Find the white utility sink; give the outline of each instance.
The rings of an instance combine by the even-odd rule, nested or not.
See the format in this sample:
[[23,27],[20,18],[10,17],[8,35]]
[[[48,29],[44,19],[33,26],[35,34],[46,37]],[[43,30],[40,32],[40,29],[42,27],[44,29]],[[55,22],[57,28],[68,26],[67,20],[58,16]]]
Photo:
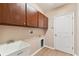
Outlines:
[[[20,40],[20,41],[16,41],[8,44],[2,44],[2,45],[0,45],[0,54],[1,56],[16,56],[16,55],[21,55],[21,53],[24,55],[23,52],[28,51],[31,52],[29,51],[30,49],[28,49],[30,47],[30,44],[27,43],[23,41]],[[13,54],[18,51],[18,53],[15,54]],[[25,51],[23,51],[23,49],[25,49]],[[27,56],[28,54],[26,54],[27,52],[25,53]],[[22,50],[22,51],[21,50]],[[21,52],[20,51],[21,51]]]

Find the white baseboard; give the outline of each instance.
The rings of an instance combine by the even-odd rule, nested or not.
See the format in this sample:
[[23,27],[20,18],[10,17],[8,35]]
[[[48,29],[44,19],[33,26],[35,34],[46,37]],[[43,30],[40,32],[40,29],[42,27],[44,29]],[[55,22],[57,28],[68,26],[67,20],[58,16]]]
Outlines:
[[31,56],[33,56],[42,49],[45,47],[43,47],[34,52]]

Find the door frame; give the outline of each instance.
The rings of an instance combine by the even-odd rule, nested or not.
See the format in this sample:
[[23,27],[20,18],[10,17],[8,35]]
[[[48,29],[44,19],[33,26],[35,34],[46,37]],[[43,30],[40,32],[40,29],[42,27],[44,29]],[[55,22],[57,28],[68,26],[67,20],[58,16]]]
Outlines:
[[[68,14],[72,14],[73,15],[72,20],[73,18],[73,54],[71,55],[75,55],[75,44],[74,46],[75,42],[75,37],[74,39],[75,35],[74,36],[75,32],[75,29],[74,31],[75,27],[74,28],[75,24],[75,22],[74,18],[75,20],[74,16],[75,18],[74,12],[66,12],[68,13],[58,14],[53,17],[55,17],[62,16]],[[55,34],[54,27],[54,20],[56,19],[52,18],[54,19],[53,22],[53,33]],[[54,38],[54,43],[55,41],[55,36],[54,34],[53,40]],[[54,45],[55,50],[56,48],[55,47],[55,43]]]

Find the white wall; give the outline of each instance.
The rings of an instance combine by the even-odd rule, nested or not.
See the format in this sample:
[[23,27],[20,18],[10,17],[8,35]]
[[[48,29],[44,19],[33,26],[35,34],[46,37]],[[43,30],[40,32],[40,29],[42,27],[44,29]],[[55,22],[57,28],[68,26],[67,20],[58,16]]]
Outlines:
[[[35,28],[24,27],[12,26],[6,26],[0,25],[0,43],[2,43],[6,42],[10,40],[23,40],[32,39],[34,37],[38,37],[44,35],[45,33],[43,29]],[[32,31],[33,31],[33,34],[29,33]]]
[[49,17],[48,20],[48,28],[47,32],[45,36],[46,37],[45,44],[46,46],[53,47],[54,44],[53,39],[53,17]]

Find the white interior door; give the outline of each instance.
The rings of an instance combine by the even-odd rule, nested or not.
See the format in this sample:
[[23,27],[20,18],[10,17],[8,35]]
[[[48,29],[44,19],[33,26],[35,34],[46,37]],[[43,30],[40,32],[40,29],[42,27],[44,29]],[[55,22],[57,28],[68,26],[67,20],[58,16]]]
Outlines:
[[73,16],[74,18],[73,13],[70,13],[68,14],[61,15],[54,17],[54,48],[61,51],[72,54],[74,54],[74,20]]

